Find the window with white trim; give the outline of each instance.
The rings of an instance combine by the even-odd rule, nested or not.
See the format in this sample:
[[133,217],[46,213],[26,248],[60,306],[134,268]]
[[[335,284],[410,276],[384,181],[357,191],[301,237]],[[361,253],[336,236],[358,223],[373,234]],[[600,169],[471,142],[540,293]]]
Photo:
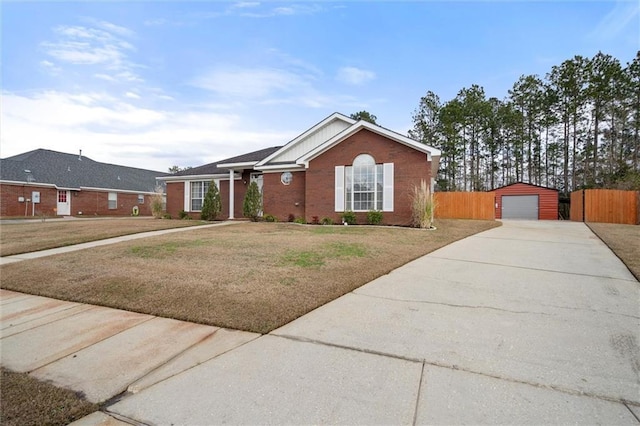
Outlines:
[[138,194],[138,204],[144,204],[144,194]]
[[362,154],[355,158],[351,166],[335,166],[335,212],[380,210],[386,212],[394,212],[394,163],[376,164],[374,158],[367,154]]
[[192,181],[190,189],[190,211],[201,211],[202,209],[203,201],[207,192],[209,188],[210,182],[208,181]]
[[117,209],[117,193],[115,192],[109,192],[108,195],[108,209]]

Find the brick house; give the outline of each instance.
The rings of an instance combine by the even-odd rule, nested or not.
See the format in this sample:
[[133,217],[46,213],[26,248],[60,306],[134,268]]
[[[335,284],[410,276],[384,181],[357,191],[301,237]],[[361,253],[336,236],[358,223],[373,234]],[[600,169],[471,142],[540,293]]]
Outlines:
[[198,217],[209,182],[214,181],[220,190],[223,203],[222,217],[233,219],[242,217],[242,204],[248,183],[255,180],[263,193],[263,211],[285,221],[292,216],[310,222],[316,219],[329,218],[339,224],[342,215],[346,210],[355,212],[359,223],[366,223],[366,212],[373,210],[382,211],[384,224],[407,225],[411,223],[411,189],[424,178],[432,187],[438,168],[440,151],[385,128],[363,121],[357,121],[336,112],[281,147],[272,147],[187,170],[171,176],[158,177],[167,184],[167,212],[175,217],[181,210],[193,217]]
[[99,215],[110,216],[131,216],[135,207],[140,215],[151,215],[151,198],[159,182],[155,178],[166,174],[161,172],[97,162],[85,156],[63,153],[50,150],[38,149],[0,160],[0,217],[35,216]]

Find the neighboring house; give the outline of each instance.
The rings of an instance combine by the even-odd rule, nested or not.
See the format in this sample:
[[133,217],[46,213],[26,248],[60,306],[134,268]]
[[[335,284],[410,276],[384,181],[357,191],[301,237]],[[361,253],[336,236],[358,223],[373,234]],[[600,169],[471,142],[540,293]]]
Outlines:
[[406,225],[411,223],[411,194],[414,184],[419,186],[422,178],[433,187],[440,156],[439,150],[382,127],[361,120],[357,121],[336,112],[281,147],[273,147],[184,171],[171,176],[160,177],[167,185],[167,210],[174,218],[181,211],[198,218],[209,181],[215,181],[220,189],[223,206],[222,218],[242,218],[242,204],[249,182],[256,181],[263,192],[263,212],[274,216],[281,221],[287,221],[290,217],[303,218],[308,222],[329,218],[337,223],[341,223],[341,214],[347,211],[355,212],[359,223],[366,223],[366,212],[373,210],[383,211],[383,222],[387,224]]
[[155,178],[166,173],[97,162],[85,156],[63,153],[44,149],[38,149],[0,160],[0,217],[29,216],[103,215],[131,216],[135,205],[140,215],[151,215],[151,198],[158,183]]

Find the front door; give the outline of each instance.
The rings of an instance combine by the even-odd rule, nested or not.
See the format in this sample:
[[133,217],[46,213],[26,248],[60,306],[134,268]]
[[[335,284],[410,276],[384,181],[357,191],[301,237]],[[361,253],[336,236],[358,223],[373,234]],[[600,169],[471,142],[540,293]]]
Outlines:
[[63,216],[67,216],[71,214],[71,210],[70,206],[71,200],[70,191],[66,190],[58,190],[57,201],[57,215]]

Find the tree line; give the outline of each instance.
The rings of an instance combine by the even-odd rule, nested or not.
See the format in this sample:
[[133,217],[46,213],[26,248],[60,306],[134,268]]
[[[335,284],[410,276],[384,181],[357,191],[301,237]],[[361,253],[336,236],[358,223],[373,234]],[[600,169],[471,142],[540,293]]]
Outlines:
[[580,188],[607,188],[640,189],[640,50],[633,60],[625,65],[610,55],[599,52],[592,58],[577,56],[551,68],[544,78],[534,75],[522,75],[513,85],[505,99],[487,98],[483,87],[476,85],[460,90],[455,98],[443,103],[434,92],[428,91],[413,114],[413,127],[409,132],[410,137],[441,150],[440,172],[436,183],[440,191],[485,191],[516,182],[524,182],[555,188],[565,195]]

